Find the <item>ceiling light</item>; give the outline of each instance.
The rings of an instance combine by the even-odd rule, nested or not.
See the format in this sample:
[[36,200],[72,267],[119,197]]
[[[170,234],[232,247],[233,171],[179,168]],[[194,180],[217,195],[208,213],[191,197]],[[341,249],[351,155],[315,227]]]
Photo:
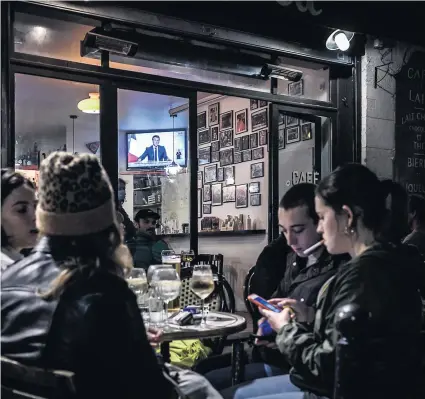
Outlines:
[[80,110],[85,113],[95,114],[99,114],[100,110],[100,97],[99,93],[89,93],[89,98],[83,100],[79,102],[77,106],[79,110]]
[[354,37],[354,33],[352,32],[340,30],[335,30],[328,38],[326,42],[326,45],[327,49],[331,50],[335,50],[346,51],[348,50],[350,46],[350,42],[353,38]]
[[296,82],[300,80],[303,76],[303,72],[301,71],[284,67],[270,64],[265,64],[261,70],[260,75],[264,78],[269,79],[267,78],[273,77],[291,81]]

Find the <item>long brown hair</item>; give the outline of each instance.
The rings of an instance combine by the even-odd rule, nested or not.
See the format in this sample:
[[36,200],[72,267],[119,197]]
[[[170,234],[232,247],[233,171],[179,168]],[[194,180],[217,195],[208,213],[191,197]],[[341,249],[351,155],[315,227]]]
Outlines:
[[67,237],[59,236],[49,236],[48,239],[52,255],[58,265],[63,269],[46,291],[38,293],[41,297],[48,300],[56,298],[62,294],[69,283],[79,277],[84,278],[84,276],[90,275],[97,270],[106,271],[117,275],[123,277],[126,271],[132,268],[133,264],[132,257],[129,250],[123,243],[120,234],[115,224],[101,232],[94,234],[82,236]]

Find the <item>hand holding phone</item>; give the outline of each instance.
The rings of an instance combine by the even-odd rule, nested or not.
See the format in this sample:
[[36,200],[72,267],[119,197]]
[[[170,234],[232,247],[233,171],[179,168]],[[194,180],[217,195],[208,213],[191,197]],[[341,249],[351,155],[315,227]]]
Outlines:
[[268,301],[261,297],[256,294],[250,294],[247,298],[250,302],[256,305],[257,307],[268,310],[278,313],[279,313],[283,310],[279,307],[271,304]]

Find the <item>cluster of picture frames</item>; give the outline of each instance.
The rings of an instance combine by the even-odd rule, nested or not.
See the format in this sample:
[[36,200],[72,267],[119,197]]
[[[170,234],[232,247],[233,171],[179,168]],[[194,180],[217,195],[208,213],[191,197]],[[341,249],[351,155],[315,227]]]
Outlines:
[[286,145],[301,141],[311,140],[313,138],[312,123],[301,120],[293,116],[286,115],[281,112],[279,113],[278,136],[278,146],[279,150],[284,149]]

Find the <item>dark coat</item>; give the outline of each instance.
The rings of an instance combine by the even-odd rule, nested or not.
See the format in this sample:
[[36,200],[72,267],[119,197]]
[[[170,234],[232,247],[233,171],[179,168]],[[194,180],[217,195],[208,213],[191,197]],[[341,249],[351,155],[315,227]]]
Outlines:
[[143,398],[143,391],[154,390],[158,398],[168,397],[171,389],[164,379],[154,353],[147,339],[143,321],[136,301],[136,297],[122,278],[107,271],[83,272],[78,271],[59,299],[46,301],[38,294],[38,290],[45,291],[61,271],[51,252],[47,238],[44,238],[28,257],[10,266],[1,276],[2,285],[1,296],[1,351],[2,355],[27,365],[73,371],[76,376],[76,386],[82,398]]

